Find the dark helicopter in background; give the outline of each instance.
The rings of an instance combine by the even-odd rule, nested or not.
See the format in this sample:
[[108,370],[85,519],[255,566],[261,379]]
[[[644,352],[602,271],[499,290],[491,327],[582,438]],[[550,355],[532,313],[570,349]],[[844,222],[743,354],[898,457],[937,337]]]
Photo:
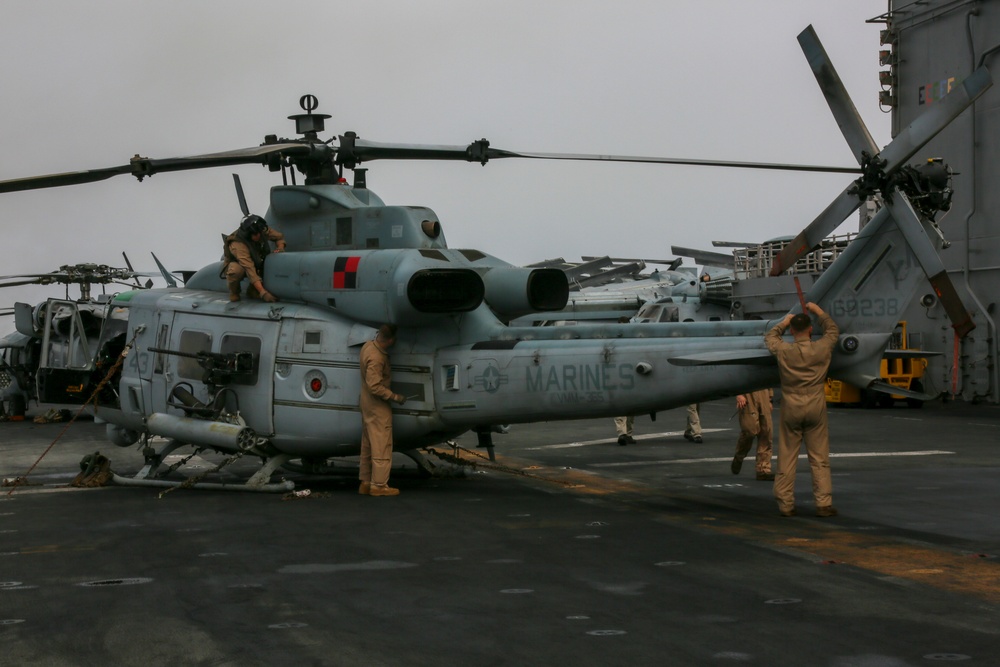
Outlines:
[[274,471],[295,459],[317,469],[329,458],[358,454],[360,439],[358,351],[383,321],[397,324],[400,332],[393,353],[393,390],[408,399],[394,414],[395,448],[419,458],[417,450],[474,429],[483,445],[492,447],[491,434],[502,424],[649,413],[778,384],[777,368],[762,339],[771,322],[748,321],[636,324],[588,324],[560,327],[511,326],[516,317],[565,309],[570,289],[565,272],[558,269],[518,267],[478,250],[448,248],[438,216],[427,207],[388,205],[366,185],[364,163],[379,160],[459,160],[483,164],[494,159],[588,160],[854,172],[862,175],[786,249],[776,270],[790,267],[874,192],[887,204],[805,295],[835,317],[842,332],[830,372],[839,379],[877,390],[881,356],[899,316],[928,275],[961,334],[971,327],[970,319],[901,183],[893,177],[913,155],[992,84],[987,69],[977,70],[880,152],[876,149],[811,27],[798,37],[861,169],[637,157],[513,152],[494,148],[484,139],[460,147],[370,142],[349,131],[335,139],[320,139],[326,118],[311,95],[301,98],[304,113],[293,115],[298,139],[267,136],[260,146],[227,152],[159,160],[136,156],[122,166],[0,182],[0,193],[86,183],[128,173],[141,179],[163,172],[256,163],[283,174],[283,183],[272,187],[265,222],[285,235],[286,252],[267,257],[263,282],[279,302],[230,301],[219,262],[201,269],[181,287],[129,291],[115,296],[97,344],[96,364],[128,354],[95,409],[115,444],[127,446],[153,435],[170,439],[159,452],[147,447],[143,477],[154,475],[167,452],[183,445],[258,456],[262,466],[246,484],[263,488]]

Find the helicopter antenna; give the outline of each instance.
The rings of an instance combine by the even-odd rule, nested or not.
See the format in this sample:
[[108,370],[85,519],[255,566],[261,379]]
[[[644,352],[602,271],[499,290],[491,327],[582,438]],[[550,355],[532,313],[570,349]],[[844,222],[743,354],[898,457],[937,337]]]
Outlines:
[[239,175],[235,173],[232,173],[236,190],[242,212],[245,217],[250,214],[244,191],[241,182]]
[[[150,252],[162,276],[167,283],[169,287],[177,287],[177,283],[174,277],[165,267],[160,261],[155,254],[155,253]],[[239,180],[235,174],[237,185],[239,191]],[[242,196],[240,201],[243,201]]]
[[141,288],[142,287],[140,283],[133,267],[125,252],[123,250],[122,254],[127,267],[133,278],[135,282],[136,287]]

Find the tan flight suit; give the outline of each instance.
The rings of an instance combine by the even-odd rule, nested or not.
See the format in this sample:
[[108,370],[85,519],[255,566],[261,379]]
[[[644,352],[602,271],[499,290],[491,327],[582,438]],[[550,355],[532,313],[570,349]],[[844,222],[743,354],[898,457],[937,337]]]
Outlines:
[[[248,295],[257,296],[254,285],[258,282],[262,282],[263,261],[270,248],[264,248],[262,252],[258,252],[259,257],[255,258],[254,254],[244,241],[235,232],[227,237],[225,243],[227,251],[225,255],[228,262],[225,272],[228,285],[231,293],[239,294],[240,290],[239,285],[244,277],[249,277]],[[261,243],[265,245],[269,242],[275,242],[280,249],[284,249],[284,237],[281,232],[268,228],[262,235]]]
[[703,434],[700,421],[700,404],[695,403],[687,405],[686,412],[686,421],[685,436],[699,437]]
[[812,474],[812,487],[817,508],[832,506],[832,487],[829,463],[829,448],[825,385],[826,376],[839,333],[838,327],[827,314],[823,313],[818,320],[823,329],[823,336],[818,340],[802,340],[789,343],[781,339],[786,327],[780,322],[764,335],[768,350],[777,358],[782,392],[780,414],[780,437],[774,493],[780,512],[791,512],[794,508],[794,483],[800,444],[805,443]]
[[741,430],[736,447],[735,459],[743,462],[751,447],[756,436],[757,444],[755,470],[758,475],[771,473],[772,439],[772,406],[771,399],[774,391],[770,389],[763,389],[751,393],[743,394],[747,402],[745,406],[738,411]]
[[390,388],[391,370],[388,353],[373,340],[363,345],[360,355],[361,388],[359,403],[362,419],[362,434],[359,478],[362,483],[384,486],[388,483],[392,458],[392,412],[389,402],[394,394]]

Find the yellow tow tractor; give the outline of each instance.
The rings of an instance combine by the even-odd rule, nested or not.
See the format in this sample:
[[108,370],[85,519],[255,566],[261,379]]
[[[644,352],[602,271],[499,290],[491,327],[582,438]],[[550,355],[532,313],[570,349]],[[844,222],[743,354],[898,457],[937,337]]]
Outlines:
[[[893,386],[912,391],[923,392],[922,380],[927,364],[926,357],[892,354],[899,351],[919,351],[919,348],[911,347],[907,332],[906,322],[902,321],[897,324],[886,350],[886,355],[881,361],[880,379]],[[905,400],[910,408],[921,408],[924,400],[901,395],[866,390],[828,377],[825,388],[826,400],[828,404],[838,405],[858,404],[868,408],[879,407],[891,407],[897,400]]]

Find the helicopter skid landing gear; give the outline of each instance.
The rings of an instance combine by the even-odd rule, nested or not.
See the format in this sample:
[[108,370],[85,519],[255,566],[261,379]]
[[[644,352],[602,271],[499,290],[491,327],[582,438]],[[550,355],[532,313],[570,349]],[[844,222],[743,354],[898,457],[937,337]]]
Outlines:
[[141,470],[133,478],[138,480],[151,479],[156,471],[163,462],[166,456],[178,448],[185,446],[185,443],[181,443],[174,440],[168,440],[166,444],[157,451],[147,444],[143,449],[145,464]]
[[487,451],[488,457],[491,462],[496,462],[494,447],[492,440],[492,433],[487,431],[479,431],[477,434],[478,441],[477,448],[485,448]]
[[409,458],[414,461],[422,477],[434,477],[437,473],[437,467],[427,459],[428,458],[418,451],[410,450],[402,453]]
[[467,474],[465,468],[461,466],[457,466],[452,463],[444,461],[437,463],[432,462],[425,454],[417,450],[407,450],[401,453],[414,461],[422,477],[463,477]]
[[287,492],[294,489],[294,482],[287,480],[281,482],[250,487],[246,484],[230,484],[197,482],[189,484],[189,481],[176,481],[153,479],[142,479],[122,477],[113,473],[113,481],[115,485],[171,489],[184,486],[188,488],[208,490],[248,491],[265,492]]
[[[293,457],[289,454],[276,454],[278,455],[269,456],[258,471],[246,482],[246,486],[253,491],[268,485],[270,477],[276,469],[282,466]],[[288,483],[295,487],[293,483]]]
[[[235,490],[285,492],[294,489],[294,483],[290,481],[283,481],[276,483],[269,483],[270,478],[274,471],[288,462],[293,456],[286,454],[281,454],[262,456],[263,462],[260,468],[244,483],[207,483],[193,478],[177,481],[156,478],[156,474],[169,454],[189,444],[170,438],[163,446],[156,450],[147,443],[143,451],[146,465],[132,478],[114,475],[114,482],[119,485],[134,486],[148,486],[160,488],[184,487],[219,490]],[[189,459],[203,450],[197,447],[194,453],[161,473],[166,476],[185,463]]]
[[[284,453],[267,457],[259,469],[250,479],[243,483],[219,483],[205,482],[191,478],[184,480],[155,479],[155,474],[169,453],[188,444],[171,439],[157,451],[148,446],[144,449],[145,465],[134,477],[123,477],[117,474],[112,475],[115,484],[125,486],[139,486],[161,488],[195,488],[207,490],[234,490],[268,492],[287,492],[294,489],[294,482],[285,480],[273,484],[268,481],[275,470],[287,462],[292,457]],[[166,470],[163,474],[168,474],[185,462],[186,459]],[[198,448],[191,457],[202,450]]]

